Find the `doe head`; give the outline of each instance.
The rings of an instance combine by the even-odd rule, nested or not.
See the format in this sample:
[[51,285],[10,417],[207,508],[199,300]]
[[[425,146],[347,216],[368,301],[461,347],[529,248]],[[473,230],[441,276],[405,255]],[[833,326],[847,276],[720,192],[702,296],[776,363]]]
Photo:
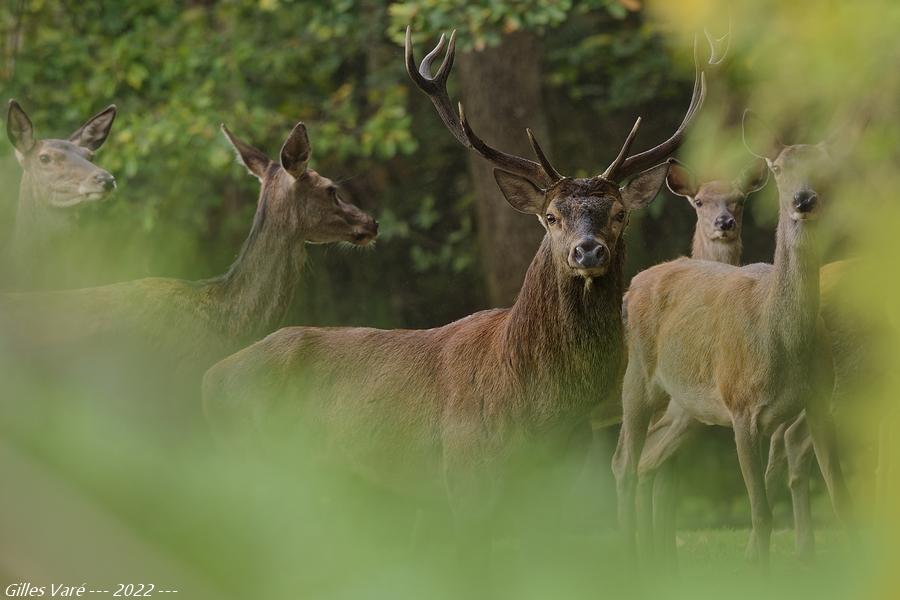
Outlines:
[[733,180],[713,180],[701,184],[690,170],[684,165],[677,162],[673,164],[666,178],[667,186],[672,193],[687,199],[696,213],[698,230],[707,239],[718,242],[740,242],[744,208],[747,198],[753,193],[763,188],[768,181],[768,167],[763,160],[755,160],[742,170],[741,174]]
[[67,139],[35,139],[32,122],[19,104],[14,100],[10,100],[8,108],[7,135],[15,150],[16,157],[24,172],[27,180],[35,189],[33,201],[40,204],[40,208],[67,209],[87,202],[104,198],[116,188],[116,182],[111,174],[93,163],[94,155],[107,139],[117,112],[116,106],[112,105],[90,118]]
[[309,168],[311,149],[306,126],[301,122],[296,124],[282,146],[278,162],[272,161],[261,151],[235,137],[223,123],[222,131],[235,150],[240,161],[262,184],[260,203],[264,203],[267,216],[293,229],[293,233],[308,243],[326,243],[343,241],[364,247],[376,238],[379,224],[369,215],[353,204],[343,199],[337,185],[330,179]]
[[822,193],[827,194],[833,179],[833,170],[837,165],[831,150],[833,140],[812,144],[786,145],[750,111],[745,111],[743,121],[743,130],[744,142],[750,152],[764,160],[775,179],[779,192],[781,213],[788,215],[795,223],[818,218],[822,205]]

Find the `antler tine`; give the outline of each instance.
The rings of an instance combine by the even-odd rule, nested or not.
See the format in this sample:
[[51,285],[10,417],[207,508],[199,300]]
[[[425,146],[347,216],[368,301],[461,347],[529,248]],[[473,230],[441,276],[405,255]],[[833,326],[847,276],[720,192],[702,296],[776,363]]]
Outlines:
[[616,169],[608,168],[604,176],[611,181],[617,181],[656,165],[675,152],[683,143],[686,131],[704,102],[706,94],[706,81],[705,74],[700,68],[697,46],[697,39],[695,36],[694,51],[695,77],[692,98],[683,120],[671,137],[653,148],[626,158],[620,163]]
[[471,144],[466,136],[454,110],[446,88],[446,83],[453,63],[455,51],[455,31],[451,33],[447,53],[436,75],[432,77],[430,70],[432,60],[439,54],[443,47],[445,37],[442,35],[434,49],[426,55],[418,69],[416,67],[411,38],[411,26],[406,28],[405,47],[405,60],[407,72],[417,87],[429,97],[443,123],[463,146],[471,148]]
[[[431,71],[431,62],[436,55],[442,50],[445,40],[445,35],[442,33],[436,45],[421,61],[418,71],[423,78],[430,79],[433,77]],[[437,79],[436,75],[433,79]]]
[[548,186],[562,178],[554,169],[552,175],[546,171],[544,166],[528,159],[505,153],[490,146],[478,137],[472,129],[466,118],[462,103],[459,103],[459,118],[465,134],[471,143],[471,147],[477,151],[480,155],[491,162],[496,166],[507,171],[523,176],[542,187]]
[[554,182],[561,180],[563,177],[552,165],[540,146],[533,132],[530,128],[526,128],[526,132],[531,146],[543,169],[549,178]]
[[629,152],[642,120],[639,116],[635,122],[631,131],[627,137],[618,155],[600,177],[610,180],[614,175],[616,170],[618,169]]
[[452,32],[447,43],[447,49],[442,63],[434,76],[430,75],[432,63],[443,49],[446,38],[442,35],[437,44],[424,58],[417,69],[411,41],[411,27],[407,27],[405,41],[405,61],[408,74],[418,88],[430,98],[443,123],[463,146],[473,149],[497,167],[530,179],[533,183],[543,186],[549,185],[562,178],[545,157],[533,140],[532,145],[541,163],[505,153],[489,146],[474,133],[467,121],[461,103],[458,113],[453,109],[446,86],[454,62],[456,31]]
[[704,28],[704,33],[710,46],[710,57],[708,64],[712,66],[718,66],[724,61],[730,48],[732,28],[732,20],[730,15],[727,34],[715,39],[708,29]]

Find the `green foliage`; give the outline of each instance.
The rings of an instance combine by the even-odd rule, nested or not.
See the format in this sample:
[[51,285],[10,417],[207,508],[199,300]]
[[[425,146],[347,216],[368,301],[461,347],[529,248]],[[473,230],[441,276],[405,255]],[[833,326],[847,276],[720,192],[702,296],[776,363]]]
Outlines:
[[453,0],[412,0],[392,3],[388,9],[391,19],[393,39],[402,43],[405,27],[410,24],[418,36],[457,29],[459,36],[459,47],[466,49],[472,48],[479,49],[499,43],[502,35],[522,30],[543,31],[560,25],[574,15],[582,15],[590,11],[602,9],[619,18],[624,18],[626,14],[623,4],[615,0],[589,0],[581,3],[570,0],[522,0],[514,2],[499,0],[484,0],[477,2],[460,2]]
[[[373,313],[358,315],[356,305],[303,292],[306,311],[292,315],[292,322],[315,318],[342,323],[352,314],[363,322],[435,324],[476,308],[481,290],[476,239],[463,150],[455,146],[421,96],[409,85],[401,58],[402,30],[411,22],[419,39],[457,27],[462,49],[498,43],[503,33],[570,28],[548,49],[547,84],[566,104],[552,103],[568,121],[570,101],[586,117],[625,106],[636,89],[649,98],[660,84],[631,75],[660,72],[653,30],[639,28],[615,0],[462,3],[440,0],[311,3],[293,0],[227,0],[181,4],[139,0],[125,3],[87,2],[75,10],[64,0],[32,0],[0,6],[0,24],[14,34],[0,76],[0,92],[23,103],[41,136],[66,136],[89,115],[114,101],[120,109],[112,134],[96,160],[116,176],[120,187],[111,202],[83,211],[79,229],[88,242],[79,247],[79,273],[54,274],[51,281],[68,286],[161,274],[198,278],[223,270],[234,255],[249,225],[259,184],[233,164],[233,153],[219,134],[217,125],[225,121],[236,135],[275,156],[290,127],[299,119],[308,123],[313,147],[313,168],[338,181],[359,205],[378,214],[383,224],[382,242],[375,260],[382,279],[402,283],[410,270],[426,278],[427,290],[401,304],[383,296],[369,305]],[[314,254],[328,273],[341,263],[348,280],[339,283],[362,290],[373,281],[372,270],[354,266],[344,254]],[[0,190],[0,215],[8,226],[14,221],[15,185]],[[563,124],[557,128],[560,147],[584,145],[583,131]],[[10,146],[0,145],[4,182],[18,177]],[[435,306],[430,296],[442,298],[447,312],[420,318],[418,306]],[[449,277],[466,283],[452,301],[441,285]],[[383,307],[392,301],[396,308],[386,313]]]

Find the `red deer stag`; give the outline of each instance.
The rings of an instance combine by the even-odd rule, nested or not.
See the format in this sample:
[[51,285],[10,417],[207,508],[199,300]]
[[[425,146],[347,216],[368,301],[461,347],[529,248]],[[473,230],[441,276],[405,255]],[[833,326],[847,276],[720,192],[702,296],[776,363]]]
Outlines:
[[487,551],[483,545],[469,544],[487,531],[514,464],[565,446],[576,432],[586,428],[589,414],[600,403],[617,402],[624,360],[624,342],[620,311],[623,291],[624,233],[630,213],[653,201],[668,172],[667,158],[680,144],[705,95],[705,77],[697,70],[692,98],[683,122],[668,140],[644,152],[629,155],[639,120],[611,165],[597,177],[565,178],[552,166],[529,129],[528,136],[538,162],[497,151],[475,135],[461,108],[457,117],[445,88],[454,56],[454,35],[437,75],[430,76],[430,63],[443,46],[443,38],[417,69],[407,29],[406,62],[412,81],[430,97],[446,126],[460,142],[495,165],[495,179],[511,208],[537,217],[546,232],[512,308],[481,311],[442,327],[426,330],[288,327],[221,361],[206,373],[203,387],[204,409],[214,428],[226,435],[244,431],[257,436],[271,424],[288,425],[295,436],[325,436],[328,447],[339,448],[352,469],[388,486],[430,490],[447,499],[456,519],[462,549]]
[[[834,425],[828,408],[833,376],[828,337],[819,314],[819,256],[815,222],[822,208],[817,189],[826,183],[834,166],[825,144],[781,146],[773,137],[754,154],[765,157],[779,189],[780,205],[774,264],[757,264],[741,267],[691,259],[681,259],[655,266],[635,276],[625,299],[629,353],[623,393],[623,425],[620,436],[617,476],[621,525],[630,544],[634,544],[637,472],[650,420],[674,401],[690,418],[703,423],[733,427],[740,464],[752,507],[751,549],[762,565],[768,565],[772,515],[766,494],[762,450],[763,439],[805,410],[815,449],[837,514],[846,520],[849,500],[835,445]],[[745,137],[752,127],[745,113]]]
[[[168,381],[176,371],[196,393],[203,372],[218,360],[279,327],[291,300],[305,259],[305,244],[343,241],[365,246],[377,236],[377,223],[357,207],[343,200],[334,182],[307,167],[312,152],[303,122],[296,125],[284,143],[277,163],[262,152],[234,137],[223,125],[222,130],[246,169],[262,183],[252,228],[238,257],[224,275],[201,281],[149,278],[92,288],[49,292],[0,294],[0,328],[20,356],[25,349],[36,349],[46,361],[70,367],[76,357],[110,345],[139,352],[134,361],[140,381]],[[162,360],[161,373],[153,372],[151,356]],[[130,385],[129,397],[141,393],[139,386]],[[59,362],[49,358],[59,353]]]
[[10,99],[8,108],[7,135],[15,150],[16,157],[23,171],[12,243],[13,259],[20,260],[45,247],[56,234],[69,228],[74,220],[77,207],[106,197],[116,186],[114,176],[92,163],[95,153],[107,139],[117,112],[116,106],[112,105],[92,117],[66,139],[35,139],[32,122],[17,101]]

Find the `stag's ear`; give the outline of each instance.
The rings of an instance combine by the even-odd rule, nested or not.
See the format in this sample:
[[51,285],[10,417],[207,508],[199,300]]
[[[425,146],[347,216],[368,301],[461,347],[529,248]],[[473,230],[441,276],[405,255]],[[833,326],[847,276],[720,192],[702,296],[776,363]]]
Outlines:
[[306,171],[308,162],[311,155],[311,149],[305,124],[299,121],[295,126],[282,147],[280,158],[282,167],[289,173],[296,178],[302,176]]
[[763,160],[757,159],[745,167],[734,183],[737,188],[746,196],[747,196],[765,187],[769,177],[769,171],[767,163]]
[[665,162],[639,173],[620,189],[621,198],[628,211],[646,207],[655,199],[666,178],[673,159],[669,159]]
[[109,134],[117,113],[117,106],[111,105],[92,117],[70,136],[69,140],[77,145],[90,150],[95,151],[101,147],[106,140]]
[[525,178],[500,169],[494,169],[493,174],[496,182],[508,203],[516,210],[528,214],[542,215],[545,205],[545,192]]
[[767,125],[754,113],[748,109],[744,111],[742,122],[742,134],[743,142],[748,151],[758,158],[765,159],[767,163],[775,160],[785,146]]
[[221,129],[223,133],[236,152],[238,159],[247,169],[249,173],[263,180],[271,161],[264,153],[250,145],[245,143],[234,136],[223,123]]
[[9,101],[7,124],[7,134],[10,141],[19,154],[26,154],[34,146],[33,129],[33,125],[26,113],[14,99]]
[[666,177],[666,185],[671,192],[676,195],[687,198],[692,198],[698,193],[698,187],[696,179],[691,171],[684,165],[677,161],[672,163],[671,167]]

